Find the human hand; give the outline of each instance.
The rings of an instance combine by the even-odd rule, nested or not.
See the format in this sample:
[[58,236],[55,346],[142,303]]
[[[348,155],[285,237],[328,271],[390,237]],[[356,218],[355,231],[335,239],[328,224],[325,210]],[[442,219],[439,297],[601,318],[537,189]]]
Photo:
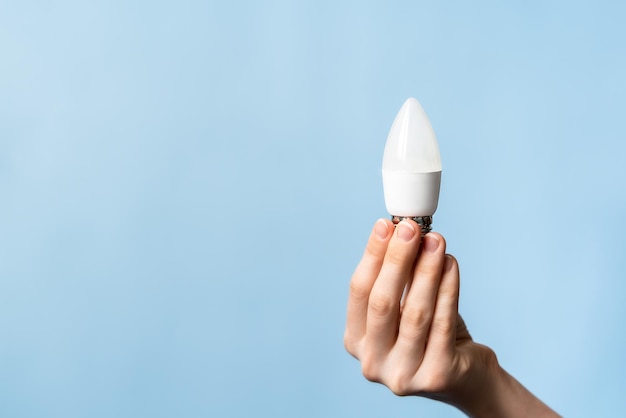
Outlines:
[[492,350],[485,346],[473,342],[458,311],[459,287],[459,269],[455,259],[445,253],[446,241],[439,233],[428,233],[422,240],[419,226],[413,221],[402,221],[395,228],[390,221],[381,219],[375,225],[362,258],[351,278],[344,343],[347,351],[360,361],[363,375],[370,381],[382,383],[398,396],[417,395],[439,400],[455,406],[474,417],[491,417],[558,416],[540,401],[500,367]]
[[430,233],[421,240],[419,227],[414,221],[401,221],[395,229],[389,220],[379,220],[373,230],[363,257],[351,279],[346,328],[344,343],[348,352],[361,361],[363,374],[368,380],[385,384],[398,396],[417,395],[441,398],[453,394],[467,379],[467,374],[473,361],[470,357],[481,354],[474,347],[470,336],[458,312],[459,278],[458,265],[453,257],[445,254],[446,242],[440,234]]

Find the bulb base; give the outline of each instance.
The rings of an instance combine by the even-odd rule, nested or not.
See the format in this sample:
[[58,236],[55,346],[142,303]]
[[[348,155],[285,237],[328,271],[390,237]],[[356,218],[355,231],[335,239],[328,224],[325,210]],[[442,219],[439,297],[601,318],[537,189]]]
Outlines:
[[395,225],[404,220],[412,220],[418,224],[421,228],[422,237],[428,233],[432,231],[432,216],[418,216],[414,217],[396,216],[392,216],[391,221]]

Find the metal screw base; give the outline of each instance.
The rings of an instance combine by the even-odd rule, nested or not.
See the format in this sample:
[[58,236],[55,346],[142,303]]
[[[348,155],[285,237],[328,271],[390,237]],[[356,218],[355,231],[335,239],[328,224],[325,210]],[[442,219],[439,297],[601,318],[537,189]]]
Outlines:
[[395,226],[397,224],[403,220],[412,220],[418,224],[421,228],[422,236],[432,231],[431,223],[432,225],[432,216],[405,217],[397,216],[392,216],[391,220]]

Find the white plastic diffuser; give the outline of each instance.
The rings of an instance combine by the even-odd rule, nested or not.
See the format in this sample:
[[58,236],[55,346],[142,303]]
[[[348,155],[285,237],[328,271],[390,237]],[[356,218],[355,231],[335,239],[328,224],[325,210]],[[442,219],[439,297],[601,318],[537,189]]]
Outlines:
[[429,120],[421,105],[415,98],[410,98],[405,101],[396,117],[388,135],[383,158],[382,171],[384,194],[386,207],[395,222],[405,218],[411,218],[422,225],[424,232],[429,232],[431,219],[437,208],[441,178],[441,163],[439,149],[436,137]]

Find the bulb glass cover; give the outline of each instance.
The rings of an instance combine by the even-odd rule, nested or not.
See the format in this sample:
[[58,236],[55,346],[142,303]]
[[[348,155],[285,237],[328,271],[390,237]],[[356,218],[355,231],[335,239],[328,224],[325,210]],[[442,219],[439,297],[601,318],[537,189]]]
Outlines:
[[441,174],[441,161],[437,139],[427,116],[417,99],[409,98],[403,105],[395,119],[388,135],[383,158],[382,173],[386,208],[391,215],[405,217],[432,216],[436,210],[438,202]]

